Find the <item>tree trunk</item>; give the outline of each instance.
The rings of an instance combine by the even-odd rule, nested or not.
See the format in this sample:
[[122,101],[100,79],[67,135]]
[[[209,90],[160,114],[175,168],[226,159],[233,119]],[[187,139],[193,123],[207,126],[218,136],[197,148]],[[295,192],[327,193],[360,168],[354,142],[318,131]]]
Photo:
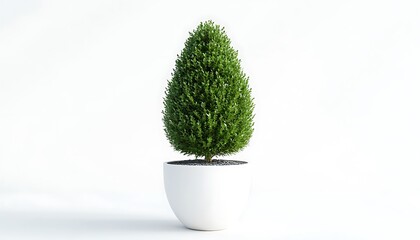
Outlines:
[[207,162],[211,162],[212,160],[212,156],[211,155],[207,155],[206,154],[205,159]]

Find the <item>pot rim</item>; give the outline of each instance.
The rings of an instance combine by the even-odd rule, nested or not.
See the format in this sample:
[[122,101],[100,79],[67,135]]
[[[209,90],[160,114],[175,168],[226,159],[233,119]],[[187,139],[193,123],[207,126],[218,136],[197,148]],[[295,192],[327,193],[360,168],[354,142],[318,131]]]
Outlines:
[[[163,163],[164,166],[179,167],[197,167],[195,168],[202,167],[206,168],[211,167],[241,167],[248,166],[250,163],[248,161],[234,160],[221,159],[219,160],[236,161],[240,162],[243,164],[229,165],[191,165],[175,164],[171,164],[171,162],[185,161],[187,160],[178,160],[168,161]],[[188,160],[190,160],[189,158]]]

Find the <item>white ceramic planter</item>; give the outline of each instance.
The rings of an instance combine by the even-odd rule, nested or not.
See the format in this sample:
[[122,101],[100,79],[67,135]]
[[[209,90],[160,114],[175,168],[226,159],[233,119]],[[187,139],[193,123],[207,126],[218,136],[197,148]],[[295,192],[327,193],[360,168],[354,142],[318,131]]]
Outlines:
[[221,230],[236,222],[240,217],[248,201],[250,191],[251,183],[249,164],[218,166],[202,166],[174,165],[166,162],[164,165],[164,181],[166,194],[170,205],[177,218],[188,228],[198,230]]

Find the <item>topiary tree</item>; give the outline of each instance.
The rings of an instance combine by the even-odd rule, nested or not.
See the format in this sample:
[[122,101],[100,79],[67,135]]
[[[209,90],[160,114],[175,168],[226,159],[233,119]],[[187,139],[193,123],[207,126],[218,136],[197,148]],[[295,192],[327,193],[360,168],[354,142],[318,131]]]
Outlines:
[[230,155],[243,149],[248,143],[253,131],[253,116],[254,105],[251,90],[248,84],[248,78],[241,69],[238,52],[231,47],[231,43],[223,28],[209,20],[200,24],[190,35],[181,54],[177,58],[175,67],[165,92],[163,116],[164,128],[167,137],[174,149],[184,154],[204,157],[206,161],[211,162],[214,156]]

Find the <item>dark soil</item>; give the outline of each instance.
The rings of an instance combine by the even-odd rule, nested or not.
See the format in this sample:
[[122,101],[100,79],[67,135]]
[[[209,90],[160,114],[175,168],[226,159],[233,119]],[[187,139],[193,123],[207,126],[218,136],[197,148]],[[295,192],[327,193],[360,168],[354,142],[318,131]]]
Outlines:
[[210,162],[204,161],[206,160],[197,159],[195,160],[190,160],[174,161],[168,162],[168,164],[179,165],[201,166],[214,166],[233,165],[238,165],[244,164],[248,163],[244,161],[230,160],[219,160],[215,159]]

